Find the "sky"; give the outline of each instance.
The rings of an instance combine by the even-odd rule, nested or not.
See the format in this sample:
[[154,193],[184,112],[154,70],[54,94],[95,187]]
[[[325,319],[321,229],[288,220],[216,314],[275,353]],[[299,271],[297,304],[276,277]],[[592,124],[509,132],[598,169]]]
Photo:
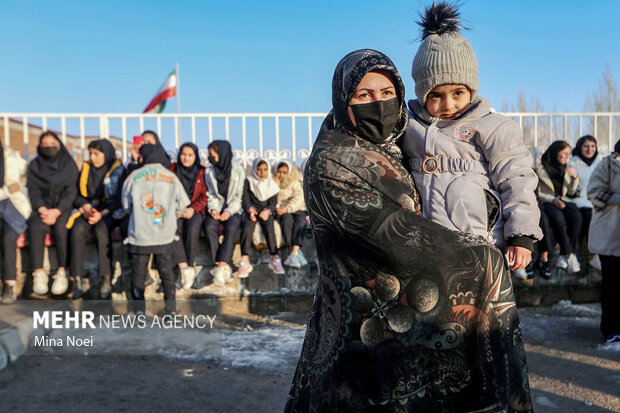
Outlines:
[[[0,0],[1,19],[0,112],[141,113],[175,65],[179,63],[181,111],[186,113],[327,112],[331,107],[331,78],[337,62],[351,50],[374,47],[392,58],[404,79],[408,97],[414,98],[414,85],[410,75],[412,59],[419,45],[418,14],[431,0],[388,1],[343,0],[295,1],[115,1],[32,1]],[[546,111],[584,111],[586,97],[598,84],[607,63],[617,81],[620,77],[620,2],[616,0],[590,2],[567,0],[524,1],[464,0],[460,8],[465,25],[471,28],[463,33],[471,43],[479,61],[480,95],[489,98],[496,109],[515,103],[521,90],[529,98],[539,98]],[[165,112],[176,112],[176,101],[170,100]]]

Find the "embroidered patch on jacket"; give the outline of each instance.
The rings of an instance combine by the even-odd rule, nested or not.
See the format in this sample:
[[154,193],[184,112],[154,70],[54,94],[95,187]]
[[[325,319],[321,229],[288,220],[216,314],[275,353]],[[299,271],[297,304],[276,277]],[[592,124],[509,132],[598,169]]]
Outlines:
[[153,224],[162,226],[164,221],[165,215],[165,210],[159,205],[155,204],[153,192],[142,196],[142,204],[143,208],[152,214]]
[[473,127],[462,124],[463,125],[457,125],[455,129],[453,137],[457,139],[462,141],[467,142],[474,136],[475,132],[474,128]]

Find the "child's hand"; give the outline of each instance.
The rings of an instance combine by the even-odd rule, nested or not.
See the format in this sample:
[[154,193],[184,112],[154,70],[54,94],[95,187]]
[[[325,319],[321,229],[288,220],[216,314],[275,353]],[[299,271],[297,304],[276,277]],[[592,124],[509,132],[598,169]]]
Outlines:
[[252,222],[256,222],[257,218],[256,219],[257,213],[256,208],[252,207],[248,210],[249,217]]
[[509,269],[514,270],[525,268],[531,261],[532,257],[532,252],[528,249],[523,247],[517,246],[508,246],[508,258],[509,262],[512,262],[514,258],[514,265]]
[[283,215],[287,213],[288,213],[288,207],[277,207],[276,210],[276,214],[279,215]]
[[94,208],[92,208],[88,218],[88,222],[90,225],[94,225],[99,222],[102,218],[102,216],[100,212]]
[[195,212],[193,208],[188,208],[185,208],[181,216],[181,218],[186,219],[191,219],[193,216]]

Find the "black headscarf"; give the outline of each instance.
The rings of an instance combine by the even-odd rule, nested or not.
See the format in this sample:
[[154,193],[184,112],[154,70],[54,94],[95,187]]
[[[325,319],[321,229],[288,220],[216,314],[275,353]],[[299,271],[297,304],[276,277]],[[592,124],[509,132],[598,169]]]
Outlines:
[[[581,158],[589,167],[594,162],[598,155],[598,146],[596,140],[592,135],[586,135],[578,139],[575,146],[572,151],[572,155]],[[583,144],[588,141],[592,141],[596,144],[597,149],[594,154],[591,158],[587,158],[583,156],[582,149]]]
[[218,162],[214,164],[215,174],[218,187],[218,193],[226,200],[227,198],[229,185],[231,176],[232,162],[232,150],[229,142],[222,140],[216,140],[209,146],[216,149],[218,156]]
[[389,73],[395,87],[400,107],[400,115],[392,135],[385,142],[378,145],[400,158],[400,150],[396,144],[397,140],[404,134],[407,125],[408,115],[405,97],[405,88],[401,78],[394,64],[389,57],[380,52],[370,49],[362,49],[350,53],[341,60],[335,69],[332,82],[332,96],[333,112],[329,114],[324,123],[325,124],[331,121],[334,125],[326,125],[330,128],[342,129],[350,134],[356,130],[349,117],[348,110],[349,102],[355,93],[357,87],[367,73],[373,71],[385,71]]
[[558,162],[558,153],[570,145],[565,141],[558,140],[553,142],[542,155],[541,160],[543,166],[553,182],[554,190],[556,196],[561,195],[566,165],[563,165]]
[[[182,184],[187,194],[191,199],[194,192],[196,180],[201,167],[199,152],[197,146],[192,143],[185,143],[180,148],[178,153],[175,172]],[[183,165],[181,161],[181,153],[184,147],[188,147],[192,149],[195,155],[195,162],[188,168]]]
[[[44,190],[49,193],[56,193],[69,184],[75,185],[78,173],[76,164],[64,145],[55,133],[51,132],[45,132],[40,136],[37,150],[38,156],[32,160],[28,167],[27,184],[30,188]],[[43,155],[41,151],[41,141],[45,136],[50,136],[56,139],[60,145],[60,150],[56,156],[52,158],[48,158]]]
[[620,140],[615,144],[614,148],[614,152],[620,154]]
[[148,133],[153,135],[156,141],[156,145],[160,146],[163,151],[164,154],[166,159],[164,162],[157,162],[162,164],[165,168],[169,168],[171,166],[172,162],[170,158],[170,157],[161,143],[160,139],[157,133],[153,131],[149,130],[147,130],[142,133],[142,137],[143,135]]
[[113,165],[116,160],[116,156],[114,146],[106,139],[99,139],[88,145],[91,149],[91,145],[96,142],[98,147],[93,147],[92,149],[100,150],[104,154],[105,160],[104,164],[100,167],[96,169],[91,163],[90,166],[87,187],[88,197],[100,198],[103,192],[103,181],[107,173]]
[[140,147],[139,151],[142,158],[141,166],[148,164],[158,163],[167,168],[170,166],[170,159],[168,155],[162,146],[157,144],[145,144]]

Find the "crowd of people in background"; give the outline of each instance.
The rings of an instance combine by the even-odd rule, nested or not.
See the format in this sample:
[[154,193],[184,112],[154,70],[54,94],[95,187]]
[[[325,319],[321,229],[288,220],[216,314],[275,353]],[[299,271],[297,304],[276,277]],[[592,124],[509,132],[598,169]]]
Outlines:
[[[198,274],[195,266],[201,231],[204,231],[214,265],[211,271],[214,285],[223,286],[234,280],[232,258],[234,245],[239,229],[243,256],[237,273],[239,278],[248,277],[253,270],[248,257],[255,245],[255,226],[259,223],[272,259],[268,267],[277,274],[286,273],[279,254],[281,248],[288,245],[291,252],[285,262],[287,266],[299,268],[307,263],[300,249],[308,221],[303,200],[300,170],[290,162],[269,163],[266,159],[257,159],[248,175],[242,165],[234,161],[231,144],[220,139],[208,145],[209,159],[201,160],[198,146],[186,142],[179,148],[176,162],[172,162],[155,131],[144,131],[140,142],[133,147],[130,160],[125,164],[117,158],[114,146],[106,139],[92,140],[88,146],[89,157],[79,168],[56,133],[47,131],[40,136],[37,155],[29,164],[12,148],[3,148],[0,176],[0,230],[2,234],[2,303],[9,304],[17,300],[17,242],[20,234],[27,234],[33,279],[32,292],[39,295],[69,296],[74,299],[87,295],[94,299],[108,299],[112,292],[126,291],[137,304],[136,311],[144,311],[144,294],[146,285],[153,281],[149,275],[148,264],[152,258],[159,274],[168,312],[174,312],[176,288],[191,289]],[[131,265],[130,280],[119,277],[113,286],[112,234],[117,226]],[[85,253],[91,232],[97,249],[98,271],[90,271],[85,283]],[[48,232],[53,235],[56,268],[52,277],[44,267],[44,252],[50,238]],[[283,236],[276,239],[276,221]]]
[[[285,274],[284,266],[299,268],[308,264],[301,248],[309,221],[304,201],[300,168],[289,161],[270,162],[262,158],[255,159],[249,171],[233,160],[233,151],[229,141],[219,140],[209,143],[207,160],[201,160],[198,147],[192,143],[181,144],[175,163],[171,160],[154,131],[144,131],[142,144],[134,147],[130,161],[124,165],[107,139],[92,140],[88,146],[89,160],[82,163],[80,170],[55,132],[47,131],[40,136],[37,155],[28,165],[18,152],[9,147],[2,148],[2,167],[0,171],[0,226],[2,245],[2,303],[13,303],[17,299],[16,276],[16,247],[19,234],[28,234],[34,294],[63,296],[72,287],[71,298],[81,298],[87,293],[84,281],[84,259],[89,232],[94,235],[98,259],[98,271],[89,273],[88,292],[92,298],[107,299],[113,291],[127,290],[136,301],[144,300],[145,285],[151,281],[147,266],[152,254],[159,272],[165,297],[174,312],[175,288],[191,289],[197,276],[196,259],[201,231],[205,236],[213,266],[210,271],[215,285],[224,286],[234,279],[233,251],[235,240],[240,238],[241,258],[236,274],[238,278],[246,278],[254,271],[249,257],[256,244],[265,243],[271,257],[269,267],[275,274]],[[589,264],[603,273],[606,336],[620,335],[620,327],[613,325],[620,317],[617,313],[618,277],[611,274],[620,268],[618,234],[620,194],[618,186],[618,144],[610,156],[600,156],[595,137],[588,135],[579,138],[574,148],[566,141],[553,141],[542,155],[536,169],[539,181],[536,190],[543,238],[535,244],[535,259],[525,268],[512,271],[516,278],[551,278],[553,266],[567,273],[585,275]],[[120,279],[113,287],[111,235],[118,226],[133,268],[129,288],[124,288]],[[51,282],[43,264],[46,233],[53,234],[57,267]],[[280,249],[288,245],[289,256],[281,262]]]

